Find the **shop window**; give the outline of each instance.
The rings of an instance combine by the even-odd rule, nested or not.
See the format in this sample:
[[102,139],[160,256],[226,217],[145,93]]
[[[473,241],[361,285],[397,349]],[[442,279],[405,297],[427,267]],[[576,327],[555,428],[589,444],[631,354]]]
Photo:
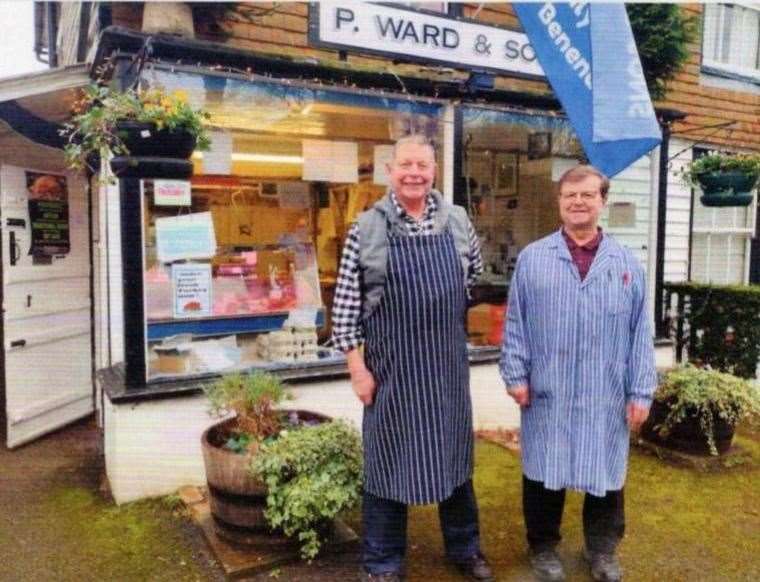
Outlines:
[[471,344],[477,346],[500,346],[507,295],[518,253],[528,244],[556,230],[559,224],[556,196],[557,190],[556,181],[565,167],[567,157],[577,158],[580,147],[568,122],[563,118],[476,107],[466,107],[463,111],[463,180],[456,202],[466,208],[480,240],[484,262],[484,272],[473,292],[473,305],[468,312],[468,335]]
[[439,105],[357,92],[150,69],[143,73],[145,85],[159,84],[170,91],[183,90],[192,102],[209,110],[214,124],[212,151],[194,154],[195,170],[189,195],[167,199],[161,192],[167,185],[157,181],[144,181],[145,297],[148,379],[155,380],[257,368],[312,367],[343,362],[343,356],[329,346],[332,299],[344,239],[354,218],[386,193],[384,165],[394,141],[407,133],[424,133],[440,144]]
[[757,4],[735,3],[731,4],[706,4],[704,8],[703,43],[703,60],[702,65],[712,72],[713,70],[743,76],[760,82],[760,10]]

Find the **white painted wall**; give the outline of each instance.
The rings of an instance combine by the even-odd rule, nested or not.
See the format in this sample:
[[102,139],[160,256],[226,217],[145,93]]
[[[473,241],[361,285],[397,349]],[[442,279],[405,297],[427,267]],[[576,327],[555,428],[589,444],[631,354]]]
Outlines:
[[664,272],[664,282],[679,282],[688,280],[689,250],[689,237],[691,202],[692,193],[690,188],[683,183],[677,172],[692,160],[691,148],[692,142],[676,138],[671,140],[669,149],[671,158],[668,168],[668,186],[665,245]]
[[[105,445],[106,471],[114,498],[118,504],[146,497],[170,494],[183,485],[205,485],[205,476],[200,445],[201,432],[218,420],[208,415],[205,396],[197,396],[115,405],[107,400],[104,407],[105,419],[104,441]],[[473,401],[475,427],[479,429],[512,428],[519,426],[519,409],[506,394],[496,364],[471,366],[471,390]],[[333,417],[346,419],[361,428],[362,407],[354,395],[348,379],[330,381],[305,383],[291,388],[295,399],[287,403],[288,408],[302,408],[324,413]]]

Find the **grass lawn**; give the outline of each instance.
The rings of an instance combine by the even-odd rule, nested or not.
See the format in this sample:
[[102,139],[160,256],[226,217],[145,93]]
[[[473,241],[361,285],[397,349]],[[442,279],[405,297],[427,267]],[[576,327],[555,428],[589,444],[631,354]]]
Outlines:
[[[671,466],[637,449],[632,450],[626,493],[627,533],[619,551],[628,581],[760,581],[760,440],[737,437],[738,444],[752,452],[752,465],[709,474]],[[520,464],[516,455],[490,443],[479,442],[477,446],[475,483],[479,499],[483,547],[500,581],[532,580],[527,562],[520,498]],[[410,513],[409,531],[408,580],[413,581],[462,580],[442,563],[443,549],[435,507],[414,508]],[[581,520],[582,494],[569,493],[563,524],[563,540],[560,550],[569,580],[589,580],[586,567],[579,556],[582,545]]]
[[[198,532],[176,507],[176,499],[151,500],[115,507],[95,492],[91,483],[84,483],[76,476],[82,470],[73,466],[67,477],[38,489],[23,488],[5,500],[6,526],[0,528],[0,580],[121,581],[222,581],[219,570],[210,566],[207,552]],[[738,438],[738,444],[751,452],[752,463],[717,473],[700,473],[671,466],[634,448],[626,491],[627,535],[619,551],[628,581],[760,581],[760,436]],[[479,441],[476,448],[476,470],[475,483],[479,498],[483,546],[501,582],[532,580],[526,558],[520,498],[520,467],[517,455],[493,444]],[[435,506],[411,508],[409,523],[408,582],[440,582],[462,580],[445,562]],[[315,564],[287,566],[270,574],[256,576],[255,581],[339,582],[357,579],[359,557],[355,554],[326,557]],[[581,495],[571,492],[566,509],[561,552],[570,581],[590,580],[580,558],[581,538],[580,519]],[[345,516],[350,525],[360,531],[359,511]]]

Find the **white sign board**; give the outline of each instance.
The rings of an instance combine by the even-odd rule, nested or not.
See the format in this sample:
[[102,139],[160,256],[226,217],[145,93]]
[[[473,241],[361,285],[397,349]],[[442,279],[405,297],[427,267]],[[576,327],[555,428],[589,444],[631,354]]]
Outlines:
[[211,264],[174,264],[172,268],[172,280],[174,296],[174,303],[173,313],[175,318],[200,317],[209,317],[212,313],[211,305],[212,273]]
[[155,222],[157,255],[160,262],[165,263],[181,260],[212,258],[216,253],[216,241],[213,223],[210,211],[172,217],[157,218]]
[[222,131],[214,131],[209,133],[211,143],[209,150],[203,153],[203,174],[212,174],[227,175],[232,173],[232,164],[233,138],[231,133]]
[[353,142],[344,142],[321,140],[303,140],[302,144],[303,162],[303,181],[322,181],[338,183],[358,183],[358,145]]
[[156,179],[153,183],[154,203],[157,206],[191,206],[191,186],[189,181],[183,180],[160,180]]
[[352,49],[363,53],[398,56],[405,60],[440,63],[456,68],[471,68],[499,73],[509,72],[543,78],[544,74],[526,34],[492,26],[450,18],[382,4],[350,1],[337,2],[328,0],[312,4],[310,9],[309,40],[311,45],[341,50]]

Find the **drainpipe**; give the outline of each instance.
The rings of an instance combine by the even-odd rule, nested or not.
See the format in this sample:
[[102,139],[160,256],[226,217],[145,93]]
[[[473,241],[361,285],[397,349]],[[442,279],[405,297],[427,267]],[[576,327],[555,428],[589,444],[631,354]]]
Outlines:
[[664,295],[664,273],[666,230],[668,168],[669,162],[669,144],[672,124],[685,118],[686,114],[680,111],[672,109],[663,109],[658,108],[657,113],[662,132],[662,141],[660,145],[657,217],[656,261],[655,276],[654,313],[656,338],[667,338],[667,322],[664,317],[665,306],[667,299]]
[[58,66],[57,47],[57,21],[55,17],[56,10],[56,6],[54,2],[46,2],[46,9],[47,33],[48,55],[48,63],[50,68],[55,68]]

